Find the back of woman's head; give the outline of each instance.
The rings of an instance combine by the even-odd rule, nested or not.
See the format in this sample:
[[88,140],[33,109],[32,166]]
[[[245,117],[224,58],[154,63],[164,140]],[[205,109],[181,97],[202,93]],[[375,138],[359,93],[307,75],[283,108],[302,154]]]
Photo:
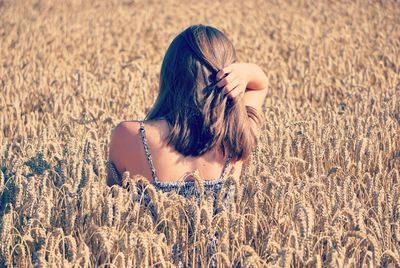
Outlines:
[[256,110],[251,107],[245,107],[242,100],[238,98],[233,99],[223,94],[222,90],[216,87],[216,75],[218,71],[236,61],[236,54],[232,43],[222,32],[210,26],[195,25],[186,29],[174,39],[167,50],[162,64],[160,76],[160,88],[158,97],[152,109],[147,116],[147,120],[165,118],[171,128],[168,138],[168,143],[173,145],[177,151],[186,156],[199,156],[217,146],[223,155],[230,153],[233,160],[246,159],[250,154],[257,141],[257,137],[250,124],[249,117],[259,121]]

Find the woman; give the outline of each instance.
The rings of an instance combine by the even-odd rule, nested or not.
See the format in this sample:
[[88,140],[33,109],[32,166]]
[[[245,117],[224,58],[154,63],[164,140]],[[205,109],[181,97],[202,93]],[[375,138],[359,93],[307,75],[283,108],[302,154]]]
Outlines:
[[203,180],[205,192],[217,193],[229,172],[236,178],[240,177],[243,164],[250,156],[252,150],[256,145],[260,120],[259,113],[267,92],[267,77],[258,65],[246,63],[236,63],[235,49],[232,44],[222,32],[210,26],[195,25],[188,28],[175,37],[167,50],[161,67],[159,93],[157,100],[144,121],[122,121],[112,132],[109,154],[110,171],[107,181],[107,185],[120,184],[122,172],[129,171],[130,175],[141,175],[148,179],[156,188],[164,192],[175,191],[186,197],[192,196],[194,187],[193,174],[198,174]]

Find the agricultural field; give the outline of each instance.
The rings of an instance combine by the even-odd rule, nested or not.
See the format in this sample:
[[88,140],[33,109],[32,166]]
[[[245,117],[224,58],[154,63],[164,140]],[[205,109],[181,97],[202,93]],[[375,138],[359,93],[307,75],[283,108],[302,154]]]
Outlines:
[[[0,267],[274,267],[400,267],[400,1],[289,1],[256,0],[240,1],[116,0],[102,1],[1,0],[0,8]],[[215,26],[227,34],[234,44],[240,61],[258,63],[269,77],[269,90],[263,110],[262,135],[249,165],[239,182],[231,177],[226,180],[221,194],[232,190],[234,202],[228,204],[219,200],[217,206],[219,212],[214,215],[210,196],[202,196],[200,203],[177,195],[157,192],[144,178],[124,176],[124,182],[129,183],[130,191],[121,187],[108,187],[105,183],[108,145],[112,128],[123,120],[143,119],[157,96],[159,71],[165,50],[174,37],[189,25],[199,23]],[[151,198],[143,198],[144,190]]]

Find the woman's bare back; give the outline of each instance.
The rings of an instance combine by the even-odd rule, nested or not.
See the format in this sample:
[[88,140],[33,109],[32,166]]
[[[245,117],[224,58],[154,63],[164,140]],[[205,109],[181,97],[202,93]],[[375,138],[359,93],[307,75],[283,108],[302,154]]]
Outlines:
[[[219,179],[227,161],[227,155],[224,159],[221,154],[214,149],[198,157],[184,156],[175,150],[171,145],[167,145],[166,139],[169,132],[169,128],[166,120],[152,120],[143,122],[147,144],[158,181],[164,183],[192,180],[191,174],[198,170],[200,177],[206,180],[214,180]],[[140,121],[125,121],[118,125],[114,131],[112,140],[115,146],[111,146],[110,156],[120,175],[125,171],[129,171],[132,176],[138,174],[147,178],[150,182],[154,181],[153,175],[151,169],[140,132]],[[234,168],[233,176],[239,179],[242,169],[242,161],[238,161],[234,163],[232,161],[227,168],[226,175],[230,173],[233,166]]]

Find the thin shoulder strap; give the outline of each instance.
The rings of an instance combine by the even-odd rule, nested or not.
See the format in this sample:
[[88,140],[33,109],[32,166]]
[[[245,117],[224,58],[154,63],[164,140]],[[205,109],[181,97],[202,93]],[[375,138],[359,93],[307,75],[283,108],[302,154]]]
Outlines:
[[230,164],[232,157],[232,156],[233,155],[229,154],[226,162],[225,163],[224,167],[222,171],[220,179],[224,179],[225,176],[228,168]]
[[157,181],[156,172],[153,163],[152,158],[148,144],[145,132],[144,125],[143,121],[140,121],[140,132],[143,145],[144,145],[144,149],[146,154],[152,175],[152,179],[155,181]]

